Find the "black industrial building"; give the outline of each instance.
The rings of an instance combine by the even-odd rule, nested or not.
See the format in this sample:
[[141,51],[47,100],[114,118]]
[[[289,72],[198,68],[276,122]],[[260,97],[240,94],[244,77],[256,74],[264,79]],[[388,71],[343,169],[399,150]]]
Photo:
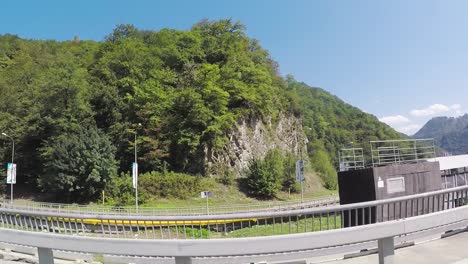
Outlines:
[[[379,143],[391,144],[391,147],[372,148],[372,164],[367,166],[364,160],[363,150],[358,148],[351,148],[343,149],[347,152],[340,153],[340,169],[338,177],[340,204],[348,204],[386,199],[434,191],[466,184],[468,161],[468,155],[436,158],[434,152],[429,151],[427,146],[418,148],[411,140],[399,140],[397,141],[379,141]],[[418,214],[432,210],[434,206],[443,206],[441,201],[433,201],[415,205],[403,204],[390,206],[384,205],[365,208],[353,211],[346,211],[342,213],[344,227],[380,222],[386,220],[397,219],[404,214]],[[397,143],[403,143],[403,147],[399,147]],[[427,157],[422,157],[421,152]]]

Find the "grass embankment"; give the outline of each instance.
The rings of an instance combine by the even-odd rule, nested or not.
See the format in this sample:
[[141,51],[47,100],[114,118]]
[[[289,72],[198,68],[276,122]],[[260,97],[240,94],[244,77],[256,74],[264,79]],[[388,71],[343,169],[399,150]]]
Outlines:
[[[229,231],[230,225],[226,224],[228,231],[222,230],[223,224],[217,226],[222,228],[220,231],[216,231],[215,225],[211,225],[209,230],[206,226],[199,228],[188,225],[184,227],[183,226],[166,228],[161,230],[155,230],[154,237],[159,238],[169,238],[173,237],[184,238],[201,238],[205,239],[212,238],[231,238],[254,237],[293,234],[338,229],[342,227],[341,219],[341,215],[331,215],[327,216],[315,216],[313,219],[311,216],[303,217],[305,216],[293,217],[290,219],[285,217],[282,222],[280,218],[274,220],[270,219],[267,221],[260,219],[257,221],[249,223],[244,221],[241,227],[239,222],[235,224],[235,230]],[[148,229],[148,237],[153,237],[152,230]],[[142,233],[138,236],[146,236],[146,234]]]
[[[293,193],[289,194],[285,192],[281,192],[276,198],[270,199],[257,199],[249,196],[241,192],[233,186],[218,186],[216,189],[211,191],[213,193],[213,197],[209,198],[208,201],[209,206],[218,206],[241,205],[264,203],[266,204],[274,202],[287,201],[297,201],[301,199],[301,193]],[[201,207],[206,206],[206,200],[199,197],[193,197],[185,200],[166,198],[156,198],[150,200],[139,206],[144,207],[166,208],[185,207]],[[332,191],[324,189],[311,191],[304,191],[304,200],[308,200],[330,195],[335,195],[337,191]]]
[[241,222],[225,223],[206,225],[202,225],[192,224],[165,226],[161,228],[160,226],[145,225],[140,223],[139,230],[127,228],[118,234],[114,234],[115,237],[135,237],[159,239],[170,239],[175,238],[198,239],[229,238],[255,237],[294,234],[310,232],[315,232],[342,228],[341,215],[336,215],[330,214],[321,216],[317,215],[313,217],[309,215],[307,217],[303,216],[286,217],[266,220],[264,219],[245,220]]
[[[219,182],[214,178],[203,178],[200,190],[212,192],[213,196],[209,198],[208,202],[210,207],[228,207],[234,205],[265,204],[265,206],[276,202],[299,201],[301,198],[300,188],[297,193],[292,193],[281,191],[272,199],[260,199],[250,196],[246,190],[239,181],[235,181],[230,185],[225,185]],[[142,184],[152,185],[150,184],[159,185],[159,183],[147,183],[141,182],[139,190],[140,192],[140,207],[148,207],[164,209],[175,208],[206,207],[206,200],[200,197],[199,190],[191,190],[191,194],[184,198],[173,197],[173,195],[151,195],[145,194],[145,186]],[[309,200],[320,197],[337,194],[336,190],[328,190],[324,188],[322,180],[312,170],[306,170],[304,188],[304,200]],[[129,176],[128,183],[131,186],[124,189],[127,193],[124,202],[119,203],[111,197],[111,193],[104,192],[104,203],[102,203],[102,196],[92,202],[84,204],[91,207],[110,206],[126,206],[130,207],[134,206],[134,191],[131,185],[131,180]],[[26,201],[55,202],[59,200],[50,195],[40,193],[36,194],[27,188],[18,188],[17,195],[14,201]],[[121,191],[117,188],[117,192]],[[145,196],[143,200],[141,196]]]
[[[282,191],[277,194],[275,198],[269,199],[259,199],[249,196],[241,185],[237,182],[231,185],[225,185],[218,182],[214,179],[209,179],[210,182],[206,185],[210,187],[204,191],[210,191],[214,195],[208,199],[209,206],[223,206],[265,203],[265,204],[284,201],[296,201],[301,200],[301,192],[291,193]],[[200,198],[199,194],[184,199],[160,197],[150,197],[140,206],[143,207],[167,208],[184,207],[201,207],[206,206],[206,199]],[[328,190],[323,187],[323,181],[314,172],[306,171],[304,187],[304,200],[308,200],[325,196],[334,195],[338,194],[336,190]],[[107,203],[105,205],[111,205],[113,204]]]
[[[330,216],[315,217],[312,219],[309,215],[306,220],[303,216],[294,217],[289,221],[285,221],[278,223],[262,225],[257,225],[236,230],[226,234],[225,237],[239,237],[260,236],[264,236],[279,235],[300,233],[311,232],[341,228],[341,216],[337,215],[336,217],[332,215]],[[263,221],[259,220],[261,222]]]

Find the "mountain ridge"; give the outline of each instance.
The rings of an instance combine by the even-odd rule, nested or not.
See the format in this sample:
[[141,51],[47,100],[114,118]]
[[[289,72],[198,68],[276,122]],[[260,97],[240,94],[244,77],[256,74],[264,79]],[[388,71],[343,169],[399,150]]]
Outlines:
[[449,117],[443,116],[435,117],[431,119],[416,133],[411,138],[434,138],[436,145],[444,149],[450,153],[455,155],[468,153],[468,113],[458,117]]

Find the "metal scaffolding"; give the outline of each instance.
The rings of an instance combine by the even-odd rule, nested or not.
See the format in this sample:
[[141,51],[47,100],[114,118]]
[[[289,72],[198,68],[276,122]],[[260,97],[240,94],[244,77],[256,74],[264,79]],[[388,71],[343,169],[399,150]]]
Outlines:
[[414,163],[425,161],[430,158],[436,158],[434,139],[409,139],[407,140],[392,140],[370,141],[371,148],[372,164],[373,167],[393,164]]
[[340,172],[341,171],[345,171],[352,170],[361,169],[365,167],[363,148],[344,148],[339,151]]

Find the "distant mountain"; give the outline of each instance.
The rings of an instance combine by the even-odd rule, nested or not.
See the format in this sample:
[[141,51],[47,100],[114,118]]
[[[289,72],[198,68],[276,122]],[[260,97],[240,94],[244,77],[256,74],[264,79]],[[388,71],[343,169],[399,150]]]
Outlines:
[[446,150],[452,154],[463,154],[468,153],[468,114],[455,118],[453,117],[437,117],[433,118],[426,123],[416,134],[411,137],[415,138],[434,138],[437,145],[442,148]]

